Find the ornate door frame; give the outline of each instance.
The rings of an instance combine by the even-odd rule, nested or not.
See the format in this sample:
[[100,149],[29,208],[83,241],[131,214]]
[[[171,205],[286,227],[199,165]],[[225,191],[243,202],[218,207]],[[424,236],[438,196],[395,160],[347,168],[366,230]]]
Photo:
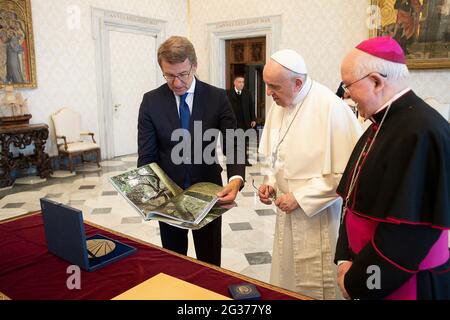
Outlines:
[[[226,88],[226,77],[225,73],[226,65],[226,58],[225,41],[231,39],[250,38],[262,36],[266,36],[266,62],[270,56],[280,48],[281,34],[281,15],[253,18],[248,18],[211,23],[207,25],[209,39],[210,57],[210,75],[209,79],[211,84],[221,88]],[[271,97],[266,97],[266,115],[273,101]]]
[[[99,142],[102,152],[102,156],[106,159],[111,159],[114,155],[114,135],[112,130],[113,116],[112,99],[111,82],[109,34],[109,30],[121,30],[127,32],[141,33],[150,35],[156,38],[156,49],[165,39],[166,21],[123,13],[96,8],[92,8],[92,25],[93,37],[95,41],[98,109]],[[161,73],[156,66],[156,77],[157,85],[163,84],[164,80]]]

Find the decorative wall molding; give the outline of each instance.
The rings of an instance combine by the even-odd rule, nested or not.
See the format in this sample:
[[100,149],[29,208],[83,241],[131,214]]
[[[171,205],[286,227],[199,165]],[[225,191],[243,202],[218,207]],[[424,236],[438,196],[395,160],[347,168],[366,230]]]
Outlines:
[[270,24],[271,22],[271,17],[256,17],[258,18],[241,19],[237,20],[227,21],[215,23],[215,27],[217,30],[226,28],[230,28],[246,26],[253,25]]
[[226,57],[225,50],[225,41],[230,39],[245,38],[264,36],[266,37],[266,61],[275,52],[279,49],[281,36],[281,14],[274,16],[269,16],[254,18],[249,18],[209,23],[207,27],[210,45],[210,83],[221,88],[225,88],[226,84],[225,67],[225,61]]
[[[273,53],[279,50],[281,37],[281,14],[274,16],[268,16],[256,18],[248,18],[211,23],[207,25],[210,44],[210,83],[221,88],[226,88],[226,73],[225,75],[226,56],[225,41],[231,39],[246,38],[264,36],[266,37],[266,62]],[[272,103],[272,98],[266,95],[266,112],[268,112]]]
[[[142,34],[156,37],[156,46],[155,55],[157,54],[156,50],[165,39],[166,35],[166,21],[144,17],[118,12],[96,8],[92,8],[92,33],[95,43],[97,86],[99,142],[102,152],[102,156],[107,159],[111,159],[114,155],[114,138],[112,125],[113,120],[110,61],[109,44],[109,31],[117,31]],[[160,85],[165,81],[156,67],[156,73],[157,84]]]

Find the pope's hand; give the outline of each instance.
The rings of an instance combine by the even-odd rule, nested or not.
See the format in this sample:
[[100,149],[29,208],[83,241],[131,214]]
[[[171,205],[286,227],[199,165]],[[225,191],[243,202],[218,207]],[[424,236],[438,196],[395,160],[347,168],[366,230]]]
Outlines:
[[267,205],[273,204],[272,203],[272,198],[273,200],[275,193],[275,189],[271,186],[262,184],[259,188],[259,197],[261,202]]
[[232,203],[235,199],[240,189],[242,184],[242,180],[238,179],[233,179],[233,180],[229,182],[229,184],[225,186],[222,190],[222,191],[217,194],[218,200],[219,203],[224,204]]
[[281,210],[287,213],[289,213],[296,209],[300,207],[298,203],[293,194],[294,193],[289,193],[284,195],[277,198],[275,202],[275,205]]

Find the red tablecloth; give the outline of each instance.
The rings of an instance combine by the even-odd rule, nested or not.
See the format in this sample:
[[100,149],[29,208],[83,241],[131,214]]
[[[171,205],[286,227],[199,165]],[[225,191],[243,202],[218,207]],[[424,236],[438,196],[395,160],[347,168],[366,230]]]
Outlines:
[[[229,285],[243,282],[248,279],[238,277],[222,269],[207,266],[160,249],[158,247],[129,239],[86,224],[85,228],[87,236],[100,233],[136,247],[139,251],[131,256],[107,266],[92,273],[81,271],[81,290],[71,290],[67,288],[66,282],[70,274],[66,274],[69,263],[50,254],[47,249],[42,218],[41,214],[34,214],[15,220],[0,224],[0,291],[13,300],[44,299],[56,300],[69,299],[90,299],[97,300],[110,299],[148,279],[162,272],[229,297],[227,290]],[[263,299],[271,300],[278,299],[296,299],[285,291],[280,292],[275,288],[256,282]]]

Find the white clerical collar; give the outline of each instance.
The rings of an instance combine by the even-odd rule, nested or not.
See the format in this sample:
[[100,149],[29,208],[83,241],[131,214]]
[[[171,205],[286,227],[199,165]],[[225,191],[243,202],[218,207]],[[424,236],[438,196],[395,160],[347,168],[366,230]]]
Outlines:
[[396,94],[381,107],[373,114],[376,114],[380,112],[385,109],[395,101],[405,94],[406,93],[412,89],[408,87],[408,88],[405,89],[401,91]]
[[302,88],[295,98],[294,98],[293,102],[290,107],[295,107],[305,99],[310,91],[310,90],[312,86],[312,81],[310,77],[308,75],[306,81],[304,84]]

